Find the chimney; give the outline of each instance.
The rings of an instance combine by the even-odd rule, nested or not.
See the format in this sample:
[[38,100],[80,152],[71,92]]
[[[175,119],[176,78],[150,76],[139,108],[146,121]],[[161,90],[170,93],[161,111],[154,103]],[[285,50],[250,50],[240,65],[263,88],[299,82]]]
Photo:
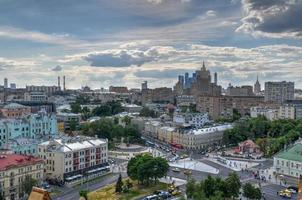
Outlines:
[[61,91],[60,84],[60,76],[58,76],[58,86]]
[[65,79],[65,74],[63,77],[63,90],[65,91],[66,90]]

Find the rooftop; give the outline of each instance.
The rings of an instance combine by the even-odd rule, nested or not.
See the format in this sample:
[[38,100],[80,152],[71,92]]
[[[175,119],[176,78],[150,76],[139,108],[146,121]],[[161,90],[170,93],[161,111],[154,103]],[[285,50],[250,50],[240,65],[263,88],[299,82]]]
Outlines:
[[3,108],[6,109],[14,109],[20,108],[24,108],[28,107],[17,103],[11,103],[9,104],[4,106]]
[[201,134],[205,134],[214,132],[223,131],[229,129],[231,129],[233,126],[231,124],[227,124],[225,125],[221,125],[204,128],[198,129],[193,129],[188,132],[191,134],[197,135]]
[[35,164],[38,162],[43,162],[43,160],[41,159],[30,156],[15,154],[1,154],[0,157],[0,169],[1,171],[6,170],[13,167],[18,167],[30,165]]
[[291,148],[279,153],[279,154],[276,155],[275,158],[279,158],[287,160],[302,162],[302,144],[297,144]]

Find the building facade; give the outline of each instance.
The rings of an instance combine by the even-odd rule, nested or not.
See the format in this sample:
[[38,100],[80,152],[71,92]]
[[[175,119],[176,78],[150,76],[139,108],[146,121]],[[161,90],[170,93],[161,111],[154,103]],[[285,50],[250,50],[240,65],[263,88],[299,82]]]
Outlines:
[[43,180],[44,174],[44,160],[30,156],[21,155],[13,154],[0,154],[0,183],[2,195],[3,195],[5,200],[16,200],[21,199],[25,196],[22,190],[22,185],[26,177],[30,177],[34,179],[39,183]]
[[281,152],[275,156],[274,157],[274,161],[273,166],[276,173],[280,175],[285,175],[294,177],[299,178],[302,174],[302,144],[297,144],[295,145],[289,149],[282,152]]
[[284,81],[280,82],[266,82],[265,85],[265,101],[274,102],[280,103],[280,104],[288,100],[293,100],[294,98],[294,82],[289,82]]
[[31,108],[27,106],[24,106],[20,104],[15,103],[11,103],[7,105],[6,105],[2,108],[0,110],[3,116],[7,118],[16,118],[25,116],[30,114],[31,112]]
[[79,137],[67,138],[56,139],[45,142],[38,145],[38,153],[39,157],[45,159],[45,176],[50,179],[56,179],[63,182],[68,183],[76,181],[83,178],[96,176],[108,171],[108,141],[95,138]]

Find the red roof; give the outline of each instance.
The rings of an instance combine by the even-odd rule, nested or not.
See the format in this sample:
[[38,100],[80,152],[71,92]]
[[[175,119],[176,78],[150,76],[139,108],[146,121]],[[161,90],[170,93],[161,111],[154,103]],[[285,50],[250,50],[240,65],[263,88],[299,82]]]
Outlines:
[[36,158],[32,156],[23,155],[15,154],[0,154],[0,170],[5,170],[14,167],[18,167],[30,165],[35,164],[41,162],[43,162],[43,160],[39,158]]

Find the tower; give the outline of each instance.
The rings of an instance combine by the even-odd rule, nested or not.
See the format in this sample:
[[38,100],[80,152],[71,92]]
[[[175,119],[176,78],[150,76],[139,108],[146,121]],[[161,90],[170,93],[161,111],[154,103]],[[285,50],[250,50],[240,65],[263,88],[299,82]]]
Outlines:
[[60,83],[60,76],[58,76],[58,84],[59,90],[61,90]]
[[257,74],[257,79],[255,84],[254,85],[254,92],[255,94],[259,94],[261,91],[261,86],[258,79],[258,75]]
[[141,86],[141,90],[145,90],[148,89],[147,82],[148,81],[144,81]]
[[65,74],[63,77],[63,90],[65,91],[66,90],[65,79]]
[[217,85],[218,81],[217,74],[215,71],[214,76],[214,84]]
[[8,79],[6,78],[4,78],[4,88],[8,88]]

